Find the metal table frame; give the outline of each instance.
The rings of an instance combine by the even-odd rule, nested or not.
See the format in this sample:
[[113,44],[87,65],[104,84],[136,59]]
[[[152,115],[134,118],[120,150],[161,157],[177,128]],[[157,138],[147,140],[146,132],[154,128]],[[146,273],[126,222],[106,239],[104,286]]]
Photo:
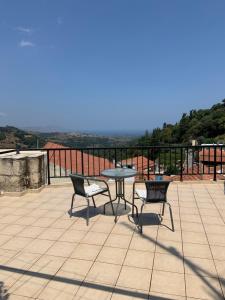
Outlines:
[[[130,169],[118,168],[114,168],[116,169],[111,169],[103,170],[101,173],[102,176],[114,179],[115,181],[116,191],[116,195],[115,199],[113,199],[104,204],[104,215],[105,213],[105,209],[106,205],[117,200],[118,198],[118,200],[115,213],[115,220],[114,218],[115,223],[117,222],[117,218],[118,208],[121,200],[123,200],[125,205],[125,209],[126,211],[127,203],[131,205],[132,207],[132,218],[134,215],[134,206],[136,210],[136,215],[138,218],[138,209],[136,205],[132,202],[128,201],[125,197],[125,188],[124,179],[127,178],[135,176],[137,173],[137,171]],[[107,174],[111,172],[112,174]]]

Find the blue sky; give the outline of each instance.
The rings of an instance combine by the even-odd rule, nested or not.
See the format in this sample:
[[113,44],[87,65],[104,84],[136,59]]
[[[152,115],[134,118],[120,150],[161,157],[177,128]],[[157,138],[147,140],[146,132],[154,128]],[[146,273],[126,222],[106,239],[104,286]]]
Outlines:
[[53,126],[77,130],[128,130],[151,129],[165,122],[177,122],[183,113],[192,109],[207,108],[225,98],[225,0],[219,0],[78,0],[0,0],[0,125],[10,125],[26,127],[35,126]]

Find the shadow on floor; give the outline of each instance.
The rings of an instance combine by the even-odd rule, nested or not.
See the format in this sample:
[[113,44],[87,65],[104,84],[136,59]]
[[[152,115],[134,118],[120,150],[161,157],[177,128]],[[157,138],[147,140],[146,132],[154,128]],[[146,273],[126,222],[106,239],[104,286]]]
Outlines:
[[[206,286],[210,289],[210,293],[209,294],[210,298],[208,299],[225,299],[225,298],[222,294],[218,292],[216,288],[212,285],[207,277],[214,278],[215,279],[215,275],[206,270],[205,270],[201,267],[198,266],[189,259],[185,257],[173,247],[167,247],[157,240],[157,241],[149,236],[144,234],[140,235],[145,239],[152,243],[156,244],[159,247],[164,250],[168,253],[174,256],[175,256],[182,261],[192,269],[196,276],[198,276]],[[219,281],[220,282],[221,290],[223,290],[222,287],[225,287],[225,279],[218,277],[216,277]],[[130,228],[133,232],[133,226],[127,223],[123,222],[120,224],[122,224],[126,227]]]
[[[68,284],[76,285],[96,290],[100,290],[108,292],[112,292],[116,294],[127,296],[139,299],[163,300],[171,300],[167,297],[155,296],[150,296],[150,299],[148,293],[125,289],[121,287],[111,287],[106,285],[102,285],[97,283],[91,282],[84,282],[81,280],[72,279],[60,276],[53,276],[45,273],[37,272],[15,268],[7,266],[0,265],[0,270],[1,270],[14,273],[18,273],[24,275],[51,280],[57,282],[62,282]],[[9,295],[7,293],[6,297],[8,298],[0,298],[0,300],[4,300],[8,299]]]

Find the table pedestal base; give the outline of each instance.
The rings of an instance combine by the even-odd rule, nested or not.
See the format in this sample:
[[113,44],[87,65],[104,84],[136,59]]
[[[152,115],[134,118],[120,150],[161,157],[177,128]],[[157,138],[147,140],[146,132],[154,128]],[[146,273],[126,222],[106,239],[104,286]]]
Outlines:
[[132,203],[126,199],[125,198],[125,190],[124,179],[115,179],[116,189],[116,195],[115,199],[111,200],[104,204],[104,215],[105,213],[105,209],[106,205],[117,200],[118,200],[116,207],[115,215],[115,219],[114,220],[116,224],[117,220],[118,208],[121,200],[123,200],[125,205],[125,211],[126,209],[127,203],[131,205],[132,207],[132,217],[134,217],[134,208],[133,210],[134,206],[136,210],[136,215],[138,218],[138,210],[137,206],[133,203]]

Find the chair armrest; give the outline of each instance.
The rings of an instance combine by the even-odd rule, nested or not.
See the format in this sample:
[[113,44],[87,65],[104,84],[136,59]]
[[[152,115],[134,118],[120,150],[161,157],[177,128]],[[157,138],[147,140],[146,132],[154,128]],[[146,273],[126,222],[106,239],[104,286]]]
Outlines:
[[103,179],[98,178],[94,177],[86,177],[86,179],[88,183],[88,185],[90,185],[90,181],[101,182],[105,184],[108,190],[109,188],[108,183]]

